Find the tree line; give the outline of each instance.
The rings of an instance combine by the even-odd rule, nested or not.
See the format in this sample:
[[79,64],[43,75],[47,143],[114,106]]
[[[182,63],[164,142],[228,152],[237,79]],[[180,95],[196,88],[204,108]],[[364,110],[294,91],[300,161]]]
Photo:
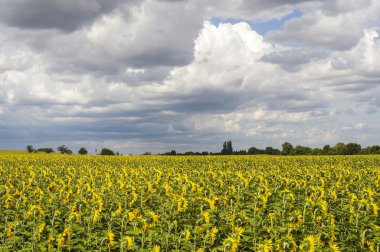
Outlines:
[[[190,151],[182,153],[177,153],[174,149],[161,155],[361,155],[380,154],[380,145],[375,145],[362,148],[360,144],[354,143],[348,143],[346,144],[341,142],[332,147],[330,145],[326,145],[321,148],[313,148],[306,146],[297,145],[294,147],[290,142],[283,142],[281,150],[273,147],[268,147],[261,149],[255,147],[251,147],[247,150],[233,150],[232,143],[230,140],[224,142],[221,152],[207,152],[209,151],[196,152]],[[26,149],[30,153],[44,152],[45,153],[54,153],[55,151],[51,148],[42,148],[34,149],[32,145],[28,145]],[[57,149],[58,153],[65,154],[74,154],[66,145],[60,145]],[[99,155],[119,155],[119,153],[107,148],[102,148]],[[78,150],[78,154],[84,155],[88,154],[87,148],[82,147]],[[143,154],[144,155],[151,155],[150,151]]]
[[280,155],[356,155],[361,154],[365,155],[372,154],[380,154],[380,146],[378,145],[370,146],[362,148],[360,144],[354,143],[348,143],[346,144],[341,142],[332,147],[329,145],[325,145],[321,148],[310,148],[312,147],[298,145],[294,147],[291,143],[287,142],[282,144],[282,150],[275,149],[271,147],[268,147],[264,149],[259,149],[252,147],[248,149],[247,154],[257,154]]
[[264,149],[260,149],[255,147],[251,147],[247,150],[241,150],[235,151],[232,146],[232,141],[224,141],[222,151],[213,153],[205,151],[203,152],[193,152],[177,153],[174,149],[170,152],[165,153],[164,155],[361,155],[380,154],[380,145],[375,145],[362,148],[360,144],[354,143],[348,143],[346,144],[341,142],[332,147],[330,145],[326,145],[321,148],[313,148],[306,146],[297,145],[294,147],[290,142],[283,142],[281,150],[276,148],[271,147],[267,147]]
[[[26,150],[30,153],[55,153],[55,151],[51,148],[40,148],[36,149],[31,145],[27,145]],[[57,152],[63,154],[73,154],[73,151],[66,146],[65,145],[61,145],[57,147]],[[99,154],[100,155],[119,155],[119,152],[116,152],[116,153],[110,149],[106,148],[102,148]],[[89,154],[88,153],[87,149],[85,147],[81,147],[78,151],[78,154],[85,155]]]

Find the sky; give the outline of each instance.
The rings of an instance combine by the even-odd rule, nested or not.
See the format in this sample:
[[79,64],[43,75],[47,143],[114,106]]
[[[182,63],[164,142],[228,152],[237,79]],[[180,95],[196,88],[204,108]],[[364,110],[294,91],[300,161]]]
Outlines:
[[338,142],[356,142],[364,146],[380,144],[380,0],[127,0],[0,0],[0,149],[23,150],[29,143],[36,148],[49,147],[56,148],[63,143],[75,152],[84,145],[91,153],[104,147],[123,153],[140,154],[146,152],[163,153],[174,149],[178,152],[189,151],[220,151],[224,141],[231,140],[235,150],[271,146],[279,148],[283,142],[320,148],[326,144],[334,145]]

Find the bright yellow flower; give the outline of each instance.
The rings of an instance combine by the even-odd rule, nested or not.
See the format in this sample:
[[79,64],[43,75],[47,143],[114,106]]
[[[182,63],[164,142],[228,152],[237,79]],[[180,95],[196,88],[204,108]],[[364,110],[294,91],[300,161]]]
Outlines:
[[100,210],[96,209],[95,210],[93,216],[92,223],[93,221],[93,224],[97,223],[101,215],[100,214]]
[[43,224],[40,224],[37,230],[37,234],[38,240],[40,240],[42,236],[42,234],[45,228],[45,223],[41,223]]
[[53,244],[55,240],[55,238],[53,234],[50,234],[48,240],[48,248],[52,248],[53,246]]
[[216,236],[219,231],[217,227],[213,227],[210,234],[210,244],[213,245],[216,239]]
[[107,245],[110,249],[111,248],[116,244],[115,239],[115,234],[111,231],[113,230],[108,230],[107,233],[106,237],[107,241]]
[[224,251],[229,252],[237,252],[239,243],[238,242],[238,241],[230,236],[225,239],[224,239],[223,243]]
[[298,229],[303,223],[303,218],[301,212],[299,210],[295,210],[293,213],[292,218],[291,216],[291,220],[290,227],[293,229]]
[[122,211],[122,206],[121,202],[116,203],[118,204],[118,207],[114,212],[115,215],[120,215]]
[[210,217],[208,211],[204,211],[203,210],[202,215],[206,224],[209,224],[210,222]]
[[377,204],[374,202],[372,202],[371,205],[373,210],[374,216],[378,217],[376,216],[378,216],[378,212],[379,208]]
[[301,251],[314,252],[315,250],[316,245],[318,241],[318,238],[310,235],[311,236],[306,237],[301,244],[299,248],[300,250]]
[[191,233],[189,229],[185,229],[185,238],[187,241],[190,240]]
[[259,244],[259,252],[272,252],[273,250],[273,243],[271,239],[267,240],[263,241],[265,242]]
[[69,228],[65,228],[63,232],[62,233],[58,235],[57,240],[58,244],[60,247],[63,246],[67,245],[69,242],[69,238],[70,232]]
[[146,221],[147,221],[147,225],[146,227],[150,229],[155,227],[157,222],[158,222],[159,218],[159,217],[155,212],[151,211],[148,213],[148,217]]
[[330,245],[330,249],[334,252],[340,252],[341,250],[339,248],[337,244],[333,243],[331,244]]
[[31,219],[32,217],[35,218],[39,219],[43,217],[45,214],[43,210],[40,206],[36,205],[31,205],[27,213],[26,212],[26,217],[27,219]]
[[160,252],[160,246],[156,246],[158,245],[154,246],[152,252]]
[[12,236],[13,236],[14,230],[17,223],[18,222],[12,221],[14,222],[8,222],[7,224],[6,231],[6,235],[8,238]]
[[134,246],[134,241],[132,237],[128,236],[125,237],[125,238],[127,246],[127,250],[132,250]]
[[177,202],[177,212],[182,212],[186,211],[186,210],[188,207],[188,202],[184,197],[180,197]]

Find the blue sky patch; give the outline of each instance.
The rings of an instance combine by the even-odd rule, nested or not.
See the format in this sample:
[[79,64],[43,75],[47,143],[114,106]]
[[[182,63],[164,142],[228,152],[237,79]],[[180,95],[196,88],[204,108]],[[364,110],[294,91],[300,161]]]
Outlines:
[[235,24],[241,22],[245,22],[249,24],[253,30],[254,30],[261,35],[266,35],[269,31],[280,30],[282,29],[284,24],[289,20],[301,17],[303,13],[299,10],[298,9],[294,9],[291,13],[278,19],[274,18],[266,21],[255,21],[237,18],[226,18],[214,17],[210,20],[212,24],[217,25],[221,23],[228,23]]

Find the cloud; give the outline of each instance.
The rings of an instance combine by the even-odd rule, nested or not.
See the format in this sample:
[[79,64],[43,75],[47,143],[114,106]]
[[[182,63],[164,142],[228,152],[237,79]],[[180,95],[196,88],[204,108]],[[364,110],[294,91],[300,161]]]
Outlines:
[[288,21],[285,25],[282,31],[268,32],[267,39],[280,43],[286,43],[290,45],[315,46],[333,50],[347,50],[355,46],[361,37],[365,28],[374,24],[378,23],[379,19],[377,14],[380,9],[379,3],[370,0],[361,2],[353,1],[325,1],[319,9],[314,4],[314,8],[306,8],[302,17]]
[[325,58],[327,55],[327,51],[317,50],[313,50],[301,48],[293,48],[289,49],[283,50],[278,50],[269,54],[262,56],[262,61],[274,64],[278,64],[284,69],[290,71],[297,71],[303,65]]
[[[22,30],[7,27],[3,29],[8,31],[13,40],[22,41],[25,50],[34,52],[39,55],[47,72],[64,74],[80,75],[84,72],[103,77],[107,77],[109,81],[125,81],[133,85],[154,80],[163,80],[173,67],[189,64],[193,59],[194,42],[203,23],[202,12],[198,10],[196,2],[179,2],[173,3],[154,1],[145,1],[137,5],[128,8],[124,6],[112,12],[101,15],[95,20],[84,28],[75,30],[68,34],[55,30]],[[142,71],[131,71],[131,69],[139,69]]]
[[[377,11],[380,5],[373,0],[368,7],[358,2],[324,1],[240,1],[233,5],[227,1],[163,1],[145,0],[123,3],[116,1],[105,2],[92,0],[79,3],[52,1],[42,7],[43,1],[35,1],[36,9],[21,17],[14,16],[18,8],[31,6],[31,1],[4,1],[0,3],[10,12],[6,15],[0,9],[0,119],[1,148],[23,148],[28,144],[53,147],[64,143],[73,148],[84,146],[92,148],[110,147],[122,152],[142,153],[146,151],[163,152],[171,149],[220,151],[220,144],[231,138],[236,148],[278,146],[284,141],[319,146],[327,143],[360,141],[362,145],[378,143],[380,75],[379,69],[380,45]],[[209,21],[211,17],[222,16],[249,20],[274,19],[290,13],[296,8],[304,14],[300,17],[286,21],[283,30],[261,36],[246,22],[231,24],[225,21],[215,26]],[[39,19],[43,13],[50,13],[55,19]],[[70,18],[70,23],[61,21]]]
[[113,10],[119,5],[120,1],[118,0],[86,0],[82,1],[68,0],[39,0],[35,1],[29,0],[1,0],[0,19],[7,24],[16,27],[31,29],[58,29],[66,32],[70,32],[79,28],[84,25],[90,24],[100,16]]

